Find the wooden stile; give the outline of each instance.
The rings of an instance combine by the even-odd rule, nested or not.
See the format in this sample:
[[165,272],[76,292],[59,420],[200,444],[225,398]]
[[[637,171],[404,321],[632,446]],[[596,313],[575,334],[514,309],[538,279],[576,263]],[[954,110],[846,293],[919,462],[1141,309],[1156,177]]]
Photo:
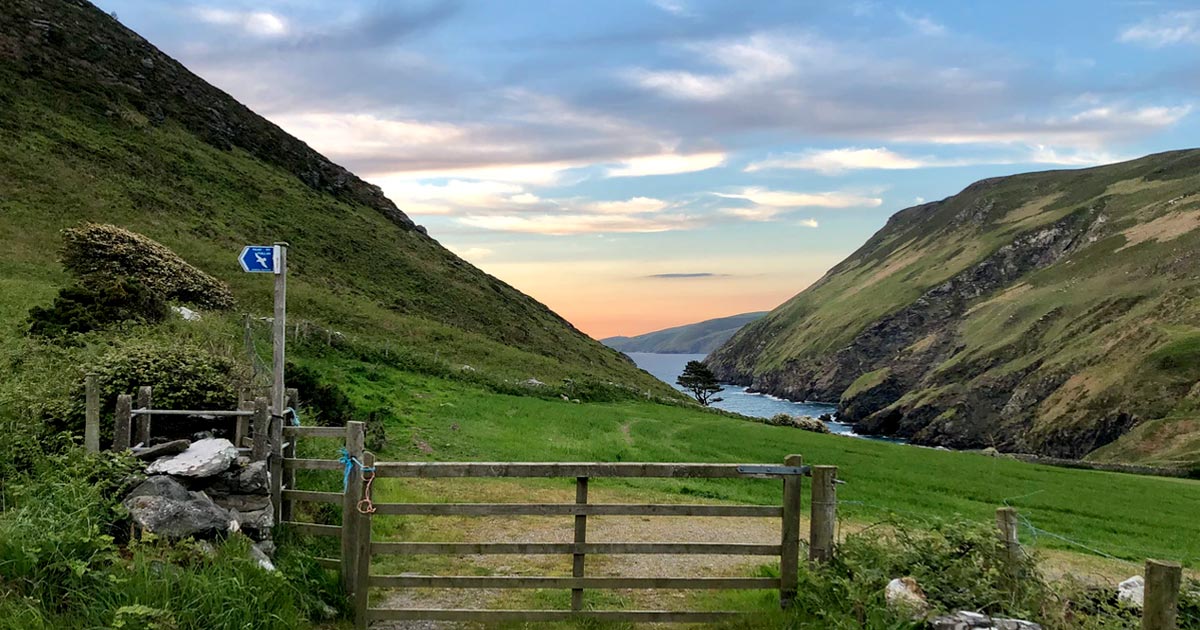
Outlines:
[[[584,578],[585,564],[586,555],[583,551],[583,547],[586,542],[587,514],[577,514],[574,518],[574,541],[576,550],[573,556],[572,574],[574,578]],[[576,480],[576,504],[581,505],[587,504],[589,478],[579,476]],[[571,611],[581,611],[583,607],[583,587],[572,589],[571,598]]]

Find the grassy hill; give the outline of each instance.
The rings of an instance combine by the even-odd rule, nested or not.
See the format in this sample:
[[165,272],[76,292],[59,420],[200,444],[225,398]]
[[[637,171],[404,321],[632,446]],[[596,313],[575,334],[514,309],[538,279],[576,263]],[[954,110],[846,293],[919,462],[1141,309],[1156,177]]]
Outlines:
[[289,309],[292,316],[454,367],[465,364],[500,378],[559,382],[564,378],[614,383],[672,397],[675,392],[637,369],[621,355],[588,338],[543,305],[445,250],[382,195],[378,188],[357,178],[196,76],[87,2],[14,0],[0,14],[0,192],[0,291],[4,321],[0,336],[20,334],[20,320],[31,305],[48,302],[56,289],[68,282],[57,261],[61,229],[86,221],[116,224],[160,241],[198,267],[230,284],[242,310],[266,315],[270,304],[269,282],[239,270],[234,257],[243,244],[290,241]]
[[1196,276],[1200,240],[1200,150],[1161,153],[1125,163],[1080,170],[1043,172],[979,181],[953,197],[900,211],[871,239],[812,286],[740,332],[708,359],[720,377],[795,399],[841,400],[842,416],[865,431],[910,437],[918,443],[980,448],[985,446],[1063,456],[1187,465],[1200,459],[1200,414],[1196,413],[1200,366],[1200,276]]
[[638,352],[684,354],[707,354],[721,345],[743,326],[765,315],[764,311],[707,320],[697,323],[674,327],[630,337],[613,337],[600,340],[606,345],[622,352]]

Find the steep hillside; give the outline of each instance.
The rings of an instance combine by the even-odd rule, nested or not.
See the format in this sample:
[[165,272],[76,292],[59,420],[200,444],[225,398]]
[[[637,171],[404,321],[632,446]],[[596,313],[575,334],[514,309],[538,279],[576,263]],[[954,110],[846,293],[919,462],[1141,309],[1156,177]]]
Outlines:
[[955,196],[900,211],[862,247],[809,288],[746,328],[708,358],[720,377],[792,399],[840,400],[843,419],[856,423],[857,431],[908,437],[918,443],[967,448],[993,446],[1003,450],[1167,463],[1200,461],[1200,387],[1200,199],[1200,149],[1159,154],[1128,162],[1083,170],[1042,172],[979,181]]
[[707,320],[700,322],[656,331],[632,337],[613,337],[600,340],[603,344],[623,352],[638,352],[680,354],[708,354],[724,343],[741,327],[767,314],[763,311]]
[[467,263],[439,245],[373,186],[333,163],[207,83],[107,15],[83,0],[10,0],[0,14],[0,220],[0,290],[16,300],[4,315],[17,317],[33,302],[46,299],[65,280],[56,260],[61,229],[86,220],[121,225],[159,241],[205,271],[230,283],[240,304],[251,311],[267,312],[270,298],[269,282],[240,272],[234,257],[243,244],[287,240],[292,244],[290,296],[292,315],[332,327],[423,349],[431,356],[543,378],[592,377],[671,394],[619,354],[588,338],[543,305]]

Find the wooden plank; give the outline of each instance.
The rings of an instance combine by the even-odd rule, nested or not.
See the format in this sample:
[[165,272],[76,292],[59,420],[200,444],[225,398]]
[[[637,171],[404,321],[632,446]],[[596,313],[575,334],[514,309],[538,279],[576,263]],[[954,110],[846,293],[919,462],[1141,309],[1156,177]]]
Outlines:
[[[343,586],[348,596],[352,595],[356,587],[354,582],[356,575],[356,545],[358,532],[357,505],[362,496],[361,470],[356,465],[350,476],[344,491],[342,512],[343,534],[341,544],[341,556],[343,560]],[[362,461],[365,438],[364,423],[356,421],[348,422],[344,430],[346,438],[345,448],[350,457]]]
[[[247,416],[241,416],[236,418],[235,423],[235,433],[234,444],[240,448],[251,434],[251,419]],[[239,410],[253,412],[254,404],[253,400],[246,400],[244,399],[239,401]]]
[[[411,543],[383,542],[372,544],[372,552],[376,554],[449,555],[538,554],[544,555],[571,554],[576,553],[576,545],[572,543]],[[782,549],[780,545],[742,544],[738,543],[585,543],[582,553],[591,554],[701,555],[779,556]]]
[[461,478],[468,477],[552,477],[689,478],[754,478],[755,475],[739,472],[737,464],[663,463],[531,463],[509,462],[385,462],[377,465],[377,475],[381,477]]
[[128,450],[130,446],[131,432],[131,421],[132,397],[127,394],[120,394],[117,399],[114,424],[114,437],[112,445],[113,450],[118,452]]
[[316,563],[321,567],[329,570],[340,571],[341,563],[340,559],[319,557],[315,559]]
[[[144,446],[150,446],[152,415],[147,413],[138,415],[136,425],[135,436],[133,440],[133,444],[140,444]],[[140,409],[152,409],[152,386],[142,386],[138,388],[137,401],[137,407]]]
[[815,466],[812,470],[813,481],[812,482],[810,508],[811,512],[810,531],[809,560],[813,563],[824,563],[833,558],[835,543],[835,531],[837,520],[837,501],[836,492],[837,466]]
[[177,410],[155,409],[138,406],[140,407],[131,411],[131,415],[152,415],[175,416],[200,416],[223,417],[230,417],[253,416],[254,412],[245,410]]
[[284,489],[283,494],[284,499],[291,501],[297,501],[313,503],[319,503],[339,505],[343,503],[343,493],[328,492],[308,491]]
[[318,536],[341,537],[342,526],[289,521],[280,523],[292,528],[300,534]]
[[[572,576],[577,579],[584,577],[586,555],[584,551],[584,546],[586,542],[587,514],[577,514],[574,518],[574,541],[576,550],[573,556]],[[576,481],[576,504],[583,505],[587,504],[588,488],[589,481],[587,477],[578,477]],[[583,610],[583,587],[572,588],[571,599],[571,611],[579,611]]]
[[651,623],[705,623],[731,620],[753,614],[748,612],[722,611],[697,612],[693,611],[579,611],[467,609],[396,609],[372,608],[367,611],[367,617],[371,620],[413,621],[418,620],[464,622],[478,621],[483,622],[524,621],[566,621],[582,619],[615,622]]
[[[780,604],[783,609],[791,606],[797,593],[798,583],[800,524],[802,493],[802,477],[797,475],[783,477],[783,511],[781,537]],[[785,458],[785,466],[802,466],[802,456],[793,454]]]
[[345,427],[292,426],[285,426],[283,432],[286,437],[304,437],[344,439],[346,434]]
[[[356,529],[356,537],[353,547],[355,574],[354,579],[354,622],[357,630],[367,630],[368,619],[371,558],[372,514],[358,510],[357,505],[352,517],[358,521]],[[361,476],[351,484],[360,486],[358,495],[365,498],[368,487],[366,479]],[[364,467],[372,467],[376,461],[373,454],[364,452],[362,459]],[[365,424],[363,434],[365,439]]]
[[98,454],[100,445],[100,398],[97,374],[86,374],[85,379],[85,435],[84,440],[86,452]]
[[344,469],[344,464],[336,460],[312,459],[284,459],[282,463],[285,470],[336,470],[340,471]]
[[282,434],[282,427],[283,417],[278,414],[272,414],[270,422],[270,434],[271,452],[268,463],[271,498],[271,504],[273,508],[275,522],[283,522],[282,505],[283,471],[282,464],[284,448]]
[[634,578],[622,577],[541,577],[507,576],[437,576],[415,575],[370,576],[369,584],[373,587],[390,588],[476,588],[499,589],[664,589],[711,590],[733,590],[778,589],[780,580],[772,578],[687,578],[665,577]]
[[[286,391],[286,406],[292,412],[285,411],[280,415],[284,416],[279,437],[283,438],[285,434],[283,430],[287,428],[291,421],[288,416],[294,417],[295,411],[298,406],[298,389],[289,387]],[[280,511],[282,520],[292,520],[294,511],[294,504],[292,500],[281,495],[282,504]],[[282,488],[291,489],[296,486],[294,469],[282,470],[282,463],[280,463],[282,475]],[[296,454],[296,437],[289,436],[289,440],[285,442],[282,454],[284,458],[294,458]]]
[[377,514],[386,515],[469,516],[530,516],[572,516],[582,514],[592,516],[704,516],[727,517],[781,517],[783,511],[781,506],[707,505],[669,504],[545,504],[473,503],[377,503]]

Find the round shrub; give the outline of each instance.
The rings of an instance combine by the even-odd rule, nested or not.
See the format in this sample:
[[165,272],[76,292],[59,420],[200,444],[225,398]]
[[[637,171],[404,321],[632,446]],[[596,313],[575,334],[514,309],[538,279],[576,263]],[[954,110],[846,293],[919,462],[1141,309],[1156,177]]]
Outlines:
[[149,289],[136,279],[92,276],[83,279],[75,285],[61,289],[54,301],[49,307],[33,307],[29,313],[29,334],[44,337],[60,337],[65,335],[85,333],[126,322],[137,323],[156,323],[165,320],[169,308],[161,295]]

